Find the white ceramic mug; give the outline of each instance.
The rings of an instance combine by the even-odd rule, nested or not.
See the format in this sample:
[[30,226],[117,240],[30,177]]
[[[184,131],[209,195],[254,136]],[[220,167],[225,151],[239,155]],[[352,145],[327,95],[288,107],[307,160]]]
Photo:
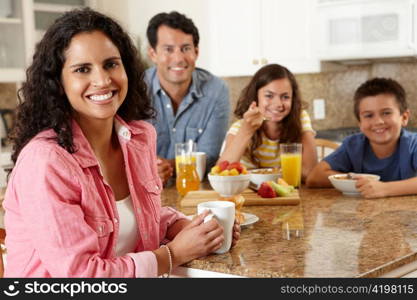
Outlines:
[[203,181],[206,169],[206,153],[204,152],[193,152],[193,156],[194,154],[196,158],[196,169],[201,183],[202,180]]
[[204,221],[205,222],[209,221],[212,217],[216,218],[218,222],[223,228],[224,241],[221,247],[213,253],[222,254],[227,252],[230,250],[233,238],[233,229],[235,218],[235,203],[228,201],[209,201],[207,202],[203,202],[198,204],[197,209],[197,213],[200,214],[206,210],[210,211],[212,215],[207,216]]

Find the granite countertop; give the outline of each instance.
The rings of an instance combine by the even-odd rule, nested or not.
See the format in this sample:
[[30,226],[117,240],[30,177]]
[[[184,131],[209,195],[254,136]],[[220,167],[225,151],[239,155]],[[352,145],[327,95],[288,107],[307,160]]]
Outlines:
[[[300,188],[301,202],[298,206],[244,206],[241,211],[254,214],[260,218],[258,222],[242,229],[240,242],[227,254],[209,256],[189,262],[186,267],[250,277],[378,277],[403,265],[417,260],[417,196],[395,197],[376,199],[369,199],[345,197],[339,191],[332,189],[314,189]],[[196,213],[196,208],[180,208],[180,198],[174,187],[164,188],[162,196],[162,204],[174,207],[188,215]]]

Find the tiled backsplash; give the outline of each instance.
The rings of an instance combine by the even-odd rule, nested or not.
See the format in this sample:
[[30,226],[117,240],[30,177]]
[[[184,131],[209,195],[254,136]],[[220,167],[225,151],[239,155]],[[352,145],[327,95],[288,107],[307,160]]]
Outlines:
[[[397,62],[393,63],[380,63],[358,66],[351,66],[347,67],[342,71],[331,71],[314,74],[302,74],[296,75],[304,102],[306,103],[308,111],[312,120],[314,129],[319,130],[343,127],[352,127],[357,126],[357,122],[353,114],[353,95],[358,86],[367,80],[374,77],[388,77],[397,80],[406,90],[408,102],[411,112],[410,126],[417,127],[417,118],[413,117],[417,112],[417,62]],[[230,88],[232,107],[234,111],[236,101],[239,96],[240,92],[249,81],[251,77],[230,77],[225,79]],[[325,99],[326,118],[322,120],[313,120],[313,100],[318,98]]]
[[14,84],[4,83],[0,83],[0,109],[4,109],[5,108],[10,109],[14,109],[16,106],[17,102],[16,89],[16,85]]

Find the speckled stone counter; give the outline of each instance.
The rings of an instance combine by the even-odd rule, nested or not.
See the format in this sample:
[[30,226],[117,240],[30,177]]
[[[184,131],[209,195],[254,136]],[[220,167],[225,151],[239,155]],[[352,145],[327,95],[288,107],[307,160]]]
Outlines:
[[[211,255],[188,263],[186,267],[250,277],[378,277],[403,265],[417,260],[417,196],[397,197],[379,199],[347,198],[335,189],[311,189],[301,188],[301,203],[297,206],[243,206],[243,212],[255,214],[261,219],[256,223],[242,228],[241,238],[237,245],[228,253],[220,255]],[[182,208],[175,187],[165,188],[162,197],[162,204],[174,207],[187,215],[196,213],[196,208]]]

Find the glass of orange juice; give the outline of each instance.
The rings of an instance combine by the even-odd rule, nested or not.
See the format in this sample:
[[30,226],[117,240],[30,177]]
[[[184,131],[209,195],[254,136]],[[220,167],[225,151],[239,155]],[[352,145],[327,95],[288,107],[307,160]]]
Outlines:
[[282,143],[284,144],[280,144],[280,155],[282,174],[283,179],[289,184],[295,187],[299,187],[301,183],[302,159],[302,144],[298,143],[292,143],[286,144]]
[[196,149],[196,144],[190,140],[189,142],[183,143],[178,143],[175,145],[176,163],[176,186],[179,193],[182,196],[186,195],[189,191],[194,190],[198,190],[200,185],[200,180],[197,172],[196,165],[196,159],[195,155]]

